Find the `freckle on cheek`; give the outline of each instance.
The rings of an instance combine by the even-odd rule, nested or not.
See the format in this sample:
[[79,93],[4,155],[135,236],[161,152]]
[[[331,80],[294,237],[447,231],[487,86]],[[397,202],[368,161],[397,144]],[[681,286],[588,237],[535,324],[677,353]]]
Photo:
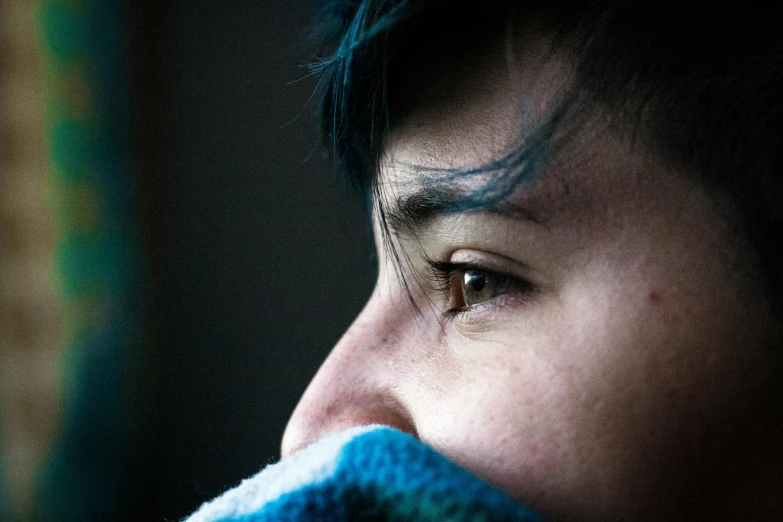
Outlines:
[[648,294],[648,300],[650,303],[657,304],[661,303],[662,298],[659,292],[655,290],[651,290]]

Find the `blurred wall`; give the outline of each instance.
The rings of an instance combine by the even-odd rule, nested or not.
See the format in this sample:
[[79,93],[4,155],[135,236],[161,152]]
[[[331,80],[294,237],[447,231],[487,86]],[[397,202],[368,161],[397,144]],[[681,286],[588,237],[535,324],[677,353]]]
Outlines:
[[152,408],[138,439],[142,450],[136,490],[144,505],[133,504],[141,517],[175,520],[279,456],[279,443],[287,419],[318,366],[369,297],[374,278],[369,237],[359,201],[351,195],[322,152],[312,105],[306,105],[316,83],[298,66],[313,57],[302,45],[302,32],[310,14],[306,0],[258,0],[136,2],[134,5],[135,131],[141,177],[143,216],[153,280],[150,318],[152,343],[148,359]]
[[140,356],[145,346],[144,302],[145,298],[144,257],[139,255],[138,212],[135,203],[137,174],[132,167],[129,110],[128,8],[126,2],[115,0],[40,0],[35,2],[11,1],[0,4],[0,232],[0,520],[72,521],[115,519],[129,511],[128,478],[142,473],[131,453],[131,433],[138,428],[136,412],[145,395],[138,386]]
[[0,3],[0,521],[31,516],[36,468],[42,464],[55,437],[60,420],[61,383],[58,368],[61,355],[60,342],[63,311],[50,277],[52,261],[56,247],[56,229],[54,216],[47,195],[47,149],[44,136],[43,54],[38,44],[35,14],[27,0],[7,0]]

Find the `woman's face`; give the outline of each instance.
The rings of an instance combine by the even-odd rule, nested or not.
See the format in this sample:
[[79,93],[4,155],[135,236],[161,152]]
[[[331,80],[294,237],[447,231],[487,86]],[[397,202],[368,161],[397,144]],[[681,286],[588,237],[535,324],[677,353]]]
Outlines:
[[579,134],[529,182],[523,182],[510,200],[517,212],[439,213],[421,180],[421,168],[449,168],[481,165],[504,149],[519,121],[538,122],[555,96],[549,87],[564,69],[558,64],[508,63],[490,56],[483,62],[481,75],[471,75],[462,83],[452,81],[400,125],[390,142],[380,175],[384,208],[391,217],[391,241],[400,257],[395,261],[375,222],[380,267],[377,284],[368,304],[319,370],[292,416],[283,441],[284,455],[337,430],[359,424],[384,423],[406,430],[458,463],[554,519],[675,518],[689,512],[705,515],[703,503],[721,511],[750,505],[750,493],[780,484],[779,447],[781,365],[769,348],[776,336],[759,287],[737,268],[747,265],[741,240],[726,218],[729,212],[686,176],[661,167],[653,155],[594,124]]

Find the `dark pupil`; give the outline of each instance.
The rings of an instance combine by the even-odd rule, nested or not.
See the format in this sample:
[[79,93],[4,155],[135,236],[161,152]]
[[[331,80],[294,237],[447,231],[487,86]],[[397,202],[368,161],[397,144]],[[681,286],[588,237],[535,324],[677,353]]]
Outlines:
[[485,288],[486,282],[486,274],[476,271],[470,271],[465,274],[465,278],[469,286],[472,291],[479,292]]

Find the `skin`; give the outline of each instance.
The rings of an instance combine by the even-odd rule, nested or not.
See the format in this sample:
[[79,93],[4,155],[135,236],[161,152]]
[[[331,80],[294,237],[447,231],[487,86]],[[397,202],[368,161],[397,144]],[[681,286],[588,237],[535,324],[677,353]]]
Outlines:
[[[392,243],[410,259],[402,268],[416,306],[412,306],[376,225],[376,241],[381,261],[377,286],[368,303],[316,375],[291,418],[283,440],[284,456],[345,427],[381,422],[404,430],[553,520],[777,520],[781,507],[781,382],[780,329],[756,280],[745,268],[752,260],[728,205],[684,173],[662,166],[652,150],[610,132],[607,119],[595,116],[569,139],[568,145],[532,180],[521,184],[510,200],[522,212],[514,215],[486,212],[441,214],[415,230],[392,230]],[[524,122],[537,122],[558,98],[551,86],[568,83],[568,58],[561,55],[544,59],[545,42],[530,40],[512,61],[500,45],[456,71],[441,71],[392,135],[380,171],[384,206],[390,210],[398,199],[422,189],[420,167],[449,168],[481,165],[511,145]],[[467,262],[502,276],[499,294],[466,308],[457,272],[452,290],[444,291],[433,284],[426,260]],[[603,113],[585,104],[574,109],[577,116]]]

